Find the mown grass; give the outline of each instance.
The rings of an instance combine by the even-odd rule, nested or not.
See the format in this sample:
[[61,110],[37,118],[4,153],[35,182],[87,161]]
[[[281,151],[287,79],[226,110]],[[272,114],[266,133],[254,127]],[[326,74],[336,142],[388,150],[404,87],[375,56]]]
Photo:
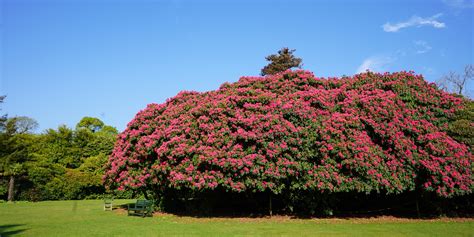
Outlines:
[[[32,203],[25,202],[11,203],[0,203],[0,236],[140,236],[378,236],[474,236],[474,219],[453,219],[413,220],[393,218],[347,219],[294,219],[287,217],[265,218],[206,218],[182,217],[165,214],[156,214],[151,218],[129,217],[124,210],[117,209],[112,212],[103,210],[103,202],[99,200],[86,200],[82,201],[52,201]],[[115,200],[113,204],[121,204],[133,202],[129,200]]]

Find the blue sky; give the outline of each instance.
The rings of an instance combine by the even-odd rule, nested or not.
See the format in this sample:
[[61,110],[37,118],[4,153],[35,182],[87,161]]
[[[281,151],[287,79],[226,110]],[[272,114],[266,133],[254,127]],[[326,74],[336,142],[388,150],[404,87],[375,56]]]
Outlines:
[[[50,0],[0,0],[0,22],[1,60],[0,95],[8,95],[1,112],[12,116],[28,116],[37,120],[41,126],[37,132],[63,124],[73,127],[84,116],[97,117],[122,131],[136,113],[150,103],[162,103],[182,90],[206,91],[215,89],[225,82],[236,82],[240,76],[257,75],[266,63],[264,57],[283,47],[296,49],[295,54],[303,59],[303,68],[323,77],[349,75],[368,69],[375,71],[390,71],[411,70],[424,75],[427,80],[434,81],[449,71],[461,72],[465,64],[473,64],[473,1],[452,0],[412,1],[265,1],[207,1],[97,0]],[[466,92],[474,96],[473,81]]]

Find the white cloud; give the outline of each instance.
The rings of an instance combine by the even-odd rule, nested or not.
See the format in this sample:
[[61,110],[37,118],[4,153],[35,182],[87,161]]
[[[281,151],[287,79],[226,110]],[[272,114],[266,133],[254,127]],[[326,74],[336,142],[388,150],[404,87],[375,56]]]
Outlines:
[[417,47],[416,55],[417,54],[422,54],[426,53],[432,49],[432,48],[427,42],[420,40],[416,41],[414,41],[414,43]]
[[441,22],[437,20],[435,20],[443,15],[440,13],[431,17],[423,18],[418,16],[414,16],[407,20],[408,21],[401,22],[394,24],[389,23],[389,22],[385,23],[382,27],[385,32],[397,32],[401,29],[409,27],[420,27],[426,25],[431,26],[435,28],[443,28],[446,26],[445,23]]
[[389,64],[395,61],[395,59],[390,57],[383,57],[373,56],[364,60],[357,70],[356,73],[360,73],[364,72],[368,70],[376,72],[386,71]]
[[470,8],[474,8],[474,0],[443,0],[444,3],[448,6],[454,8],[461,9]]

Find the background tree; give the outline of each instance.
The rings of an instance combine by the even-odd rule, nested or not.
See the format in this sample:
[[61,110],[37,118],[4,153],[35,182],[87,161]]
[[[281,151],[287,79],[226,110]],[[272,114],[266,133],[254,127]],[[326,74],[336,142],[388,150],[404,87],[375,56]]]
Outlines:
[[261,74],[262,76],[267,75],[271,75],[293,68],[301,68],[302,64],[302,59],[294,56],[293,53],[296,51],[293,49],[291,50],[286,47],[278,51],[278,54],[273,54],[266,57],[266,60],[271,62],[261,70]]
[[[3,154],[6,149],[7,142],[6,141],[4,135],[5,123],[7,119],[7,115],[2,115],[0,118],[0,157],[3,161],[2,153]],[[0,195],[6,194],[7,190],[4,186],[1,178],[2,176],[1,174],[0,177]],[[0,96],[0,105],[2,105],[4,102],[5,96]],[[0,108],[1,111],[1,106]]]
[[38,123],[33,119],[26,117],[15,117],[7,120],[4,131],[0,134],[2,142],[2,151],[0,151],[0,175],[9,179],[8,184],[8,201],[13,201],[15,192],[15,180],[20,175],[26,173],[24,164],[30,159],[30,153],[28,149],[32,139],[31,132],[38,127]]
[[474,77],[474,65],[470,64],[465,66],[463,76],[458,73],[452,71],[445,75],[437,82],[440,88],[441,89],[449,92],[456,93],[460,95],[462,95],[465,88],[468,82],[472,80]]
[[17,117],[6,120],[4,129],[0,130],[0,199],[37,201],[42,200],[53,200],[97,198],[106,193],[101,179],[104,173],[104,165],[112,151],[118,131],[113,127],[104,124],[100,119],[89,117],[84,118],[72,129],[64,125],[60,126],[56,129],[49,129],[41,134],[30,134],[37,127],[37,123],[33,119],[25,117]]
[[91,131],[92,132],[96,132],[100,130],[101,130],[104,125],[104,124],[100,119],[92,117],[85,117],[80,120],[80,122],[76,125],[76,129],[83,128],[85,128]]
[[93,198],[101,197],[106,192],[102,184],[102,177],[104,173],[103,167],[112,151],[118,131],[114,128],[103,123],[100,119],[91,117],[84,117],[76,126],[76,130],[63,125],[55,129],[49,129],[44,133],[38,136],[36,143],[34,145],[33,163],[28,166],[28,180],[31,184],[22,193],[21,198],[28,200],[55,200]]
[[41,135],[37,152],[41,156],[47,158],[48,162],[53,163],[57,163],[65,167],[70,168],[77,168],[80,164],[80,155],[77,153],[81,151],[75,148],[74,143],[74,137],[75,135],[73,130],[64,125],[60,125],[57,129],[48,129],[45,133]]
[[[7,119],[7,115],[1,115],[0,118],[0,131],[4,131],[3,130],[5,126],[5,123]],[[3,103],[6,96],[0,96],[0,104],[2,104]],[[1,112],[1,107],[0,110]]]

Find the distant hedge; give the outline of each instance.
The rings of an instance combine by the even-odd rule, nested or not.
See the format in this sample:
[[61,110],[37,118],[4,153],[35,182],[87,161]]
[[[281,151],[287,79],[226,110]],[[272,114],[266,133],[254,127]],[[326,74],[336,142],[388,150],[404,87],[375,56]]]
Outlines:
[[452,197],[471,193],[474,187],[473,176],[473,156],[468,146],[448,135],[448,125],[458,111],[462,110],[469,101],[437,89],[436,85],[426,82],[421,75],[405,72],[379,74],[370,72],[358,74],[352,77],[334,78],[317,78],[311,72],[299,70],[293,71],[289,70],[279,74],[263,77],[242,77],[237,83],[225,83],[217,90],[203,93],[193,92],[183,92],[161,104],[151,104],[137,114],[120,135],[106,167],[104,182],[109,189],[153,191],[158,195],[171,191],[186,190],[191,193],[207,192],[218,189],[233,193],[247,192],[256,193],[270,192],[274,194],[301,192],[314,194],[321,193],[329,194],[346,192],[398,194],[415,190],[432,193],[442,197]]

